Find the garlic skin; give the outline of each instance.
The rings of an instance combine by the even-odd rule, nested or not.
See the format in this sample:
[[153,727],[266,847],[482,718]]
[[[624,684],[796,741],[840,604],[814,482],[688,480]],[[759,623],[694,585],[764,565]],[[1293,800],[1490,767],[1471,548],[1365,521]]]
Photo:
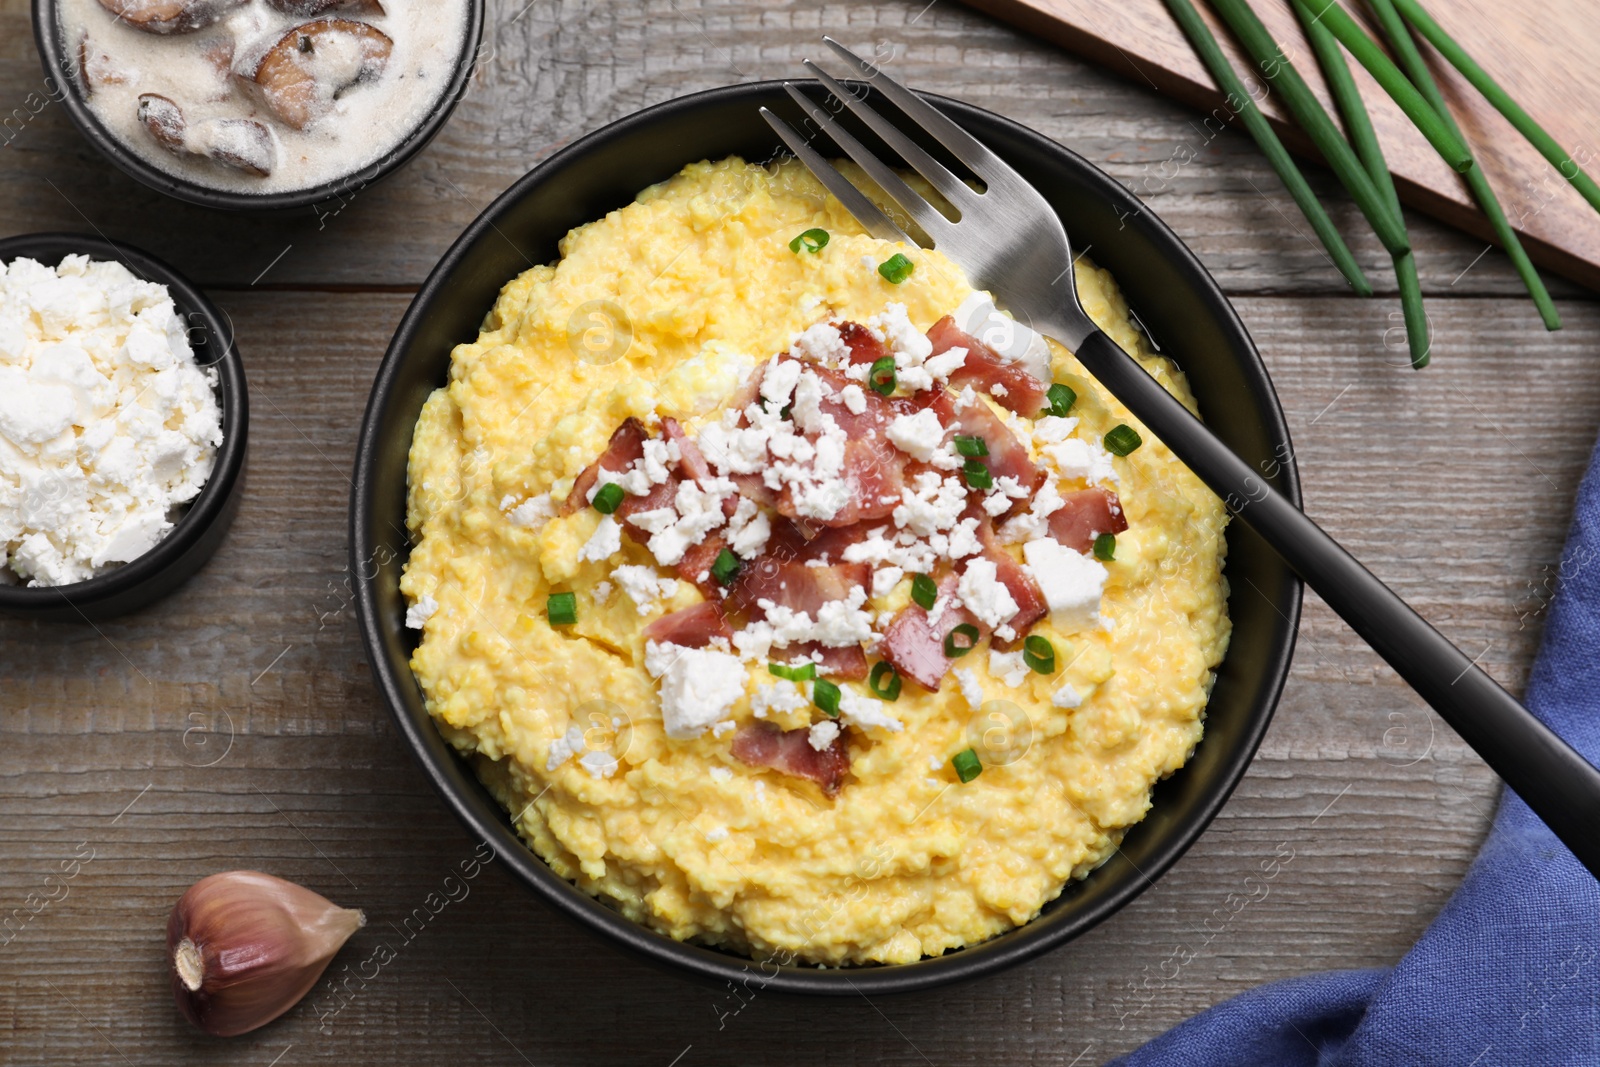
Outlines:
[[167,949],[172,968],[172,987],[178,1008],[193,1025],[214,1036],[233,1036],[249,1032],[277,1018],[298,1003],[317,981],[337,951],[367,920],[360,910],[340,908],[323,897],[294,883],[254,871],[231,871],[210,876],[194,884],[175,904],[167,926]]

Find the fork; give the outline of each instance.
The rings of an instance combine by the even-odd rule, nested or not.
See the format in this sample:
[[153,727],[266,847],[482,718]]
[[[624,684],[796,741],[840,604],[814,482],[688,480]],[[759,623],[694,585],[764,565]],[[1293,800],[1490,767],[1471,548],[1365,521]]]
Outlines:
[[[1600,878],[1600,772],[1523,706],[1231,450],[1090,320],[1077,297],[1071,243],[1058,216],[1041,194],[1004,161],[927,101],[827,36],[823,41],[842,61],[985,184],[977,192],[810,59],[803,62],[808,71],[959,213],[959,221],[950,220],[793,84],[783,86],[805,114],[913,220],[936,248],[963,269],[974,288],[991,292],[1073,353],[1084,367],[1244,521],[1434,709],[1543,820],[1589,871]],[[786,145],[872,236],[913,246],[917,243],[783,120],[763,106],[759,111]]]

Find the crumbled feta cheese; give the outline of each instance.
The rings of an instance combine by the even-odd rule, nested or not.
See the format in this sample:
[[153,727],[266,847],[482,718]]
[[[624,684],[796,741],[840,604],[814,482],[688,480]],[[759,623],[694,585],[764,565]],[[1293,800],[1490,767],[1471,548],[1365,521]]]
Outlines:
[[1007,652],[991,649],[989,653],[989,671],[990,675],[1003,681],[1009,688],[1020,688],[1025,681],[1030,670],[1021,652]]
[[647,615],[660,599],[676,596],[678,584],[677,579],[660,577],[653,568],[641,565],[624,565],[613,569],[612,578],[623,590],[635,604],[639,615]]
[[975,711],[979,710],[984,701],[985,694],[975,671],[968,668],[957,667],[952,672],[956,679],[963,697],[971,709]]
[[1110,455],[1103,447],[1075,438],[1068,438],[1057,443],[1045,446],[1041,452],[1059,471],[1063,477],[1079,479],[1092,483],[1119,480]]
[[964,606],[990,629],[1001,626],[1018,613],[1019,608],[1005,584],[997,578],[997,564],[989,559],[979,558],[968,563],[959,580],[957,592]]
[[587,747],[581,726],[571,723],[564,735],[555,739],[550,747],[546,763],[546,772],[553,771],[575,755],[586,751]]
[[613,515],[603,515],[593,533],[580,550],[579,557],[580,561],[595,562],[604,561],[621,549],[622,528]]
[[825,602],[818,607],[816,618],[764,598],[757,600],[757,605],[765,612],[765,620],[772,630],[771,642],[780,647],[814,641],[827,647],[849,647],[877,638],[871,627],[872,614],[862,608],[867,598],[867,589],[856,587],[851,589],[845,599]]
[[797,359],[811,360],[822,363],[842,362],[849,358],[849,350],[836,326],[830,323],[817,323],[795,337],[788,352]]
[[726,827],[717,826],[706,832],[705,837],[706,841],[712,843],[718,843],[728,838],[729,832]]
[[408,628],[420,630],[439,608],[438,602],[432,595],[424,594],[409,607],[406,614],[405,623]]
[[902,723],[886,712],[888,705],[874,697],[868,697],[847,686],[841,686],[840,715],[843,722],[864,730],[881,729],[890,732],[900,732],[904,728]]
[[1007,520],[998,532],[1001,543],[1011,544],[1041,539],[1049,536],[1048,519],[1065,504],[1053,480],[1046,480],[1035,494],[1027,510]]
[[1049,605],[1053,624],[1064,632],[1078,632],[1096,625],[1100,622],[1099,607],[1108,572],[1103,565],[1048,538],[1026,542],[1023,549],[1027,568],[1039,584]]
[[1032,427],[1032,435],[1038,448],[1042,449],[1044,445],[1057,443],[1066,439],[1080,423],[1077,417],[1065,417],[1050,415],[1035,420]]
[[1052,704],[1059,708],[1071,709],[1079,707],[1082,702],[1082,697],[1070,683],[1065,683],[1053,693]]
[[905,572],[902,568],[895,566],[884,566],[874,571],[872,583],[872,597],[881,598],[888,596],[903,577]]
[[[676,740],[687,740],[700,736],[708,728],[726,718],[733,705],[746,694],[747,670],[737,657],[723,652],[669,645],[673,655],[667,660],[658,652],[655,664],[662,667],[659,684],[662,719],[667,737]],[[656,642],[647,642],[647,671],[653,650],[664,647]]]
[[932,461],[936,449],[943,443],[946,431],[935,411],[931,409],[924,409],[913,414],[897,416],[888,426],[886,436],[900,450],[923,462]]
[[[509,521],[512,525],[522,528],[534,528],[542,526],[554,517],[555,511],[551,498],[547,494],[528,498],[506,513]],[[505,511],[505,502],[502,502],[502,511]]]
[[733,771],[729,768],[722,766],[711,766],[708,772],[711,778],[718,783],[725,783],[729,781],[733,778]]
[[734,632],[732,642],[740,657],[747,662],[767,660],[774,636],[772,627],[764,621],[757,620],[748,623],[741,629]]
[[955,346],[937,355],[929,357],[924,364],[925,369],[937,381],[945,381],[952,374],[963,366],[968,354],[968,348]]
[[866,411],[867,403],[864,391],[860,385],[853,383],[844,387],[840,392],[841,401],[852,414],[860,415]]
[[784,678],[771,685],[758,686],[750,701],[753,715],[757,718],[766,718],[772,713],[788,713],[808,707],[811,699],[793,682]]
[[591,594],[593,599],[596,604],[604,604],[609,600],[611,595],[614,590],[613,584],[609,581],[602,580],[596,583]]
[[812,725],[809,731],[808,742],[812,748],[818,751],[827,750],[840,733],[840,726],[832,720],[823,720]]
[[954,321],[965,333],[983,343],[1007,361],[1019,364],[1038,381],[1047,383],[1052,380],[1050,351],[1043,337],[996,308],[992,300],[982,292],[972,292],[953,313]]
[[53,268],[22,257],[0,267],[0,562],[33,586],[57,586],[86,580],[149,552],[174,526],[172,510],[198,496],[211,474],[222,438],[221,413],[213,391],[217,371],[196,366],[185,326],[166,287],[137,278],[123,265],[71,254]]
[[768,515],[759,509],[753,500],[742,496],[728,525],[729,547],[735,554],[744,559],[754,559],[763,551],[771,535],[771,524]]
[[966,489],[957,478],[946,479],[933,471],[924,471],[917,475],[913,485],[902,489],[902,503],[893,510],[892,517],[896,526],[904,528],[924,538],[940,530],[948,530],[957,524],[966,503]]
[[608,752],[597,750],[591,750],[579,757],[579,764],[593,777],[603,779],[611,777],[619,768],[619,762],[615,756]]

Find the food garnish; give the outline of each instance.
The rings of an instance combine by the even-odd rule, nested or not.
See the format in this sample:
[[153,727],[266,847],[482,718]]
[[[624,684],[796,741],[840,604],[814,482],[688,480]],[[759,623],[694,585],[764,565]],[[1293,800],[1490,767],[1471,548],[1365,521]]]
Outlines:
[[900,284],[912,275],[914,268],[914,263],[902,253],[895,253],[878,267],[878,273],[892,284]]
[[1104,434],[1103,443],[1106,450],[1119,457],[1126,457],[1141,446],[1142,439],[1138,432],[1125,424],[1120,424]]
[[912,579],[911,596],[913,601],[926,610],[932,610],[937,599],[938,589],[932,578],[925,574],[914,574]]
[[236,1036],[265,1025],[295,1006],[315,984],[339,949],[367,921],[362,911],[338,907],[320,895],[288,881],[255,871],[231,871],[206,877],[188,889],[172,909],[167,925],[167,949],[172,968],[172,986],[178,1009],[195,1027],[215,1036]]
[[813,254],[818,252],[829,243],[829,232],[820,228],[811,228],[798,235],[790,242],[789,247],[792,252],[799,253],[802,249]]
[[980,775],[983,768],[979,758],[973,749],[969,748],[957,753],[950,761],[962,784],[968,783]]
[[551,626],[563,626],[576,624],[577,614],[576,594],[572,592],[551,593],[547,600],[547,617]]
[[837,718],[839,714],[841,695],[841,691],[839,687],[826,679],[818,678],[812,682],[812,699],[814,704],[825,713],[831,717]]
[[943,644],[945,656],[952,659],[959,658],[972,650],[982,635],[976,626],[970,623],[962,623],[952,628],[945,636]]
[[1046,392],[1046,396],[1049,406],[1047,414],[1059,417],[1066,417],[1075,403],[1077,398],[1075,391],[1065,384],[1055,383],[1050,386]]
[[1097,535],[1093,543],[1093,554],[1096,559],[1103,561],[1111,561],[1115,559],[1116,539],[1115,535],[1110,532]]
[[608,515],[613,514],[623,501],[625,493],[622,487],[615,483],[608,483],[597,490],[591,503],[598,512]]
[[1023,655],[1025,664],[1036,673],[1048,675],[1054,673],[1056,661],[1055,649],[1049,640],[1041,635],[1031,635],[1024,640]]
[[868,682],[870,691],[882,700],[893,702],[897,700],[902,690],[902,682],[893,665],[886,661],[881,661],[873,666]]

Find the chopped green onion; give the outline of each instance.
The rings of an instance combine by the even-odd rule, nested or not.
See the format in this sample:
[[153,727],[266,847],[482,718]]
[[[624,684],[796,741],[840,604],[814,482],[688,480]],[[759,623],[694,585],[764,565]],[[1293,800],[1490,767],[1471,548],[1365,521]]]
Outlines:
[[838,686],[825,679],[817,678],[813,683],[812,699],[814,704],[829,716],[834,718],[838,717],[840,704],[841,692]]
[[1142,438],[1137,432],[1125,424],[1120,424],[1104,434],[1103,443],[1105,448],[1116,456],[1126,457],[1142,445]]
[[870,388],[882,395],[887,396],[893,393],[897,385],[897,378],[894,357],[886,356],[875,360],[870,369],[868,379]]
[[607,483],[596,492],[592,501],[593,506],[597,511],[607,515],[614,513],[623,501],[625,493],[622,487],[615,483]]
[[906,280],[914,272],[914,263],[901,253],[896,253],[878,267],[878,271],[885,279],[894,284],[899,284]]
[[1047,414],[1065,418],[1077,399],[1075,391],[1064,384],[1057,383],[1050,386],[1046,395],[1049,406]]
[[1097,560],[1106,561],[1115,560],[1116,539],[1114,534],[1105,533],[1097,536],[1093,543],[1093,555]]
[[992,488],[993,479],[989,470],[981,460],[976,458],[969,458],[963,468],[963,475],[968,486],[975,489],[982,489],[986,490]]
[[927,574],[913,574],[911,593],[912,600],[925,610],[932,610],[937,598],[937,587],[933,580]]
[[985,440],[980,436],[971,436],[957,435],[954,439],[954,443],[959,454],[965,457],[978,457],[990,455]]
[[[956,659],[971,651],[980,638],[980,632],[975,625],[968,623],[963,623],[958,625],[946,634],[943,644],[944,653],[947,659]],[[958,636],[966,639],[964,644],[960,644],[955,640]]]
[[815,679],[816,671],[816,663],[807,663],[797,667],[793,667],[778,663],[769,663],[768,670],[771,675],[784,679],[796,682]]
[[786,420],[790,420],[792,416],[792,405],[786,405],[779,411],[780,419]]
[[547,615],[549,624],[553,626],[572,625],[577,621],[577,607],[576,596],[574,592],[550,593],[547,602]]
[[828,244],[830,236],[826,230],[819,228],[813,228],[805,231],[794,238],[789,244],[790,252],[799,253],[803,247],[807,252],[816,253]]
[[1054,672],[1056,659],[1054,647],[1049,640],[1039,635],[1031,635],[1024,641],[1023,658],[1027,666],[1037,674],[1050,674]]
[[[902,680],[892,665],[886,661],[879,661],[873,668],[869,677],[869,688],[873,694],[883,700],[890,702],[896,701],[902,690]],[[887,685],[883,681],[886,675],[888,679]]]
[[738,574],[741,567],[741,563],[738,557],[727,548],[722,548],[719,552],[710,569],[711,575],[718,584],[725,586],[731,584]]
[[968,783],[980,775],[983,768],[979,758],[973,749],[969,748],[957,754],[952,758],[951,763],[962,783]]

